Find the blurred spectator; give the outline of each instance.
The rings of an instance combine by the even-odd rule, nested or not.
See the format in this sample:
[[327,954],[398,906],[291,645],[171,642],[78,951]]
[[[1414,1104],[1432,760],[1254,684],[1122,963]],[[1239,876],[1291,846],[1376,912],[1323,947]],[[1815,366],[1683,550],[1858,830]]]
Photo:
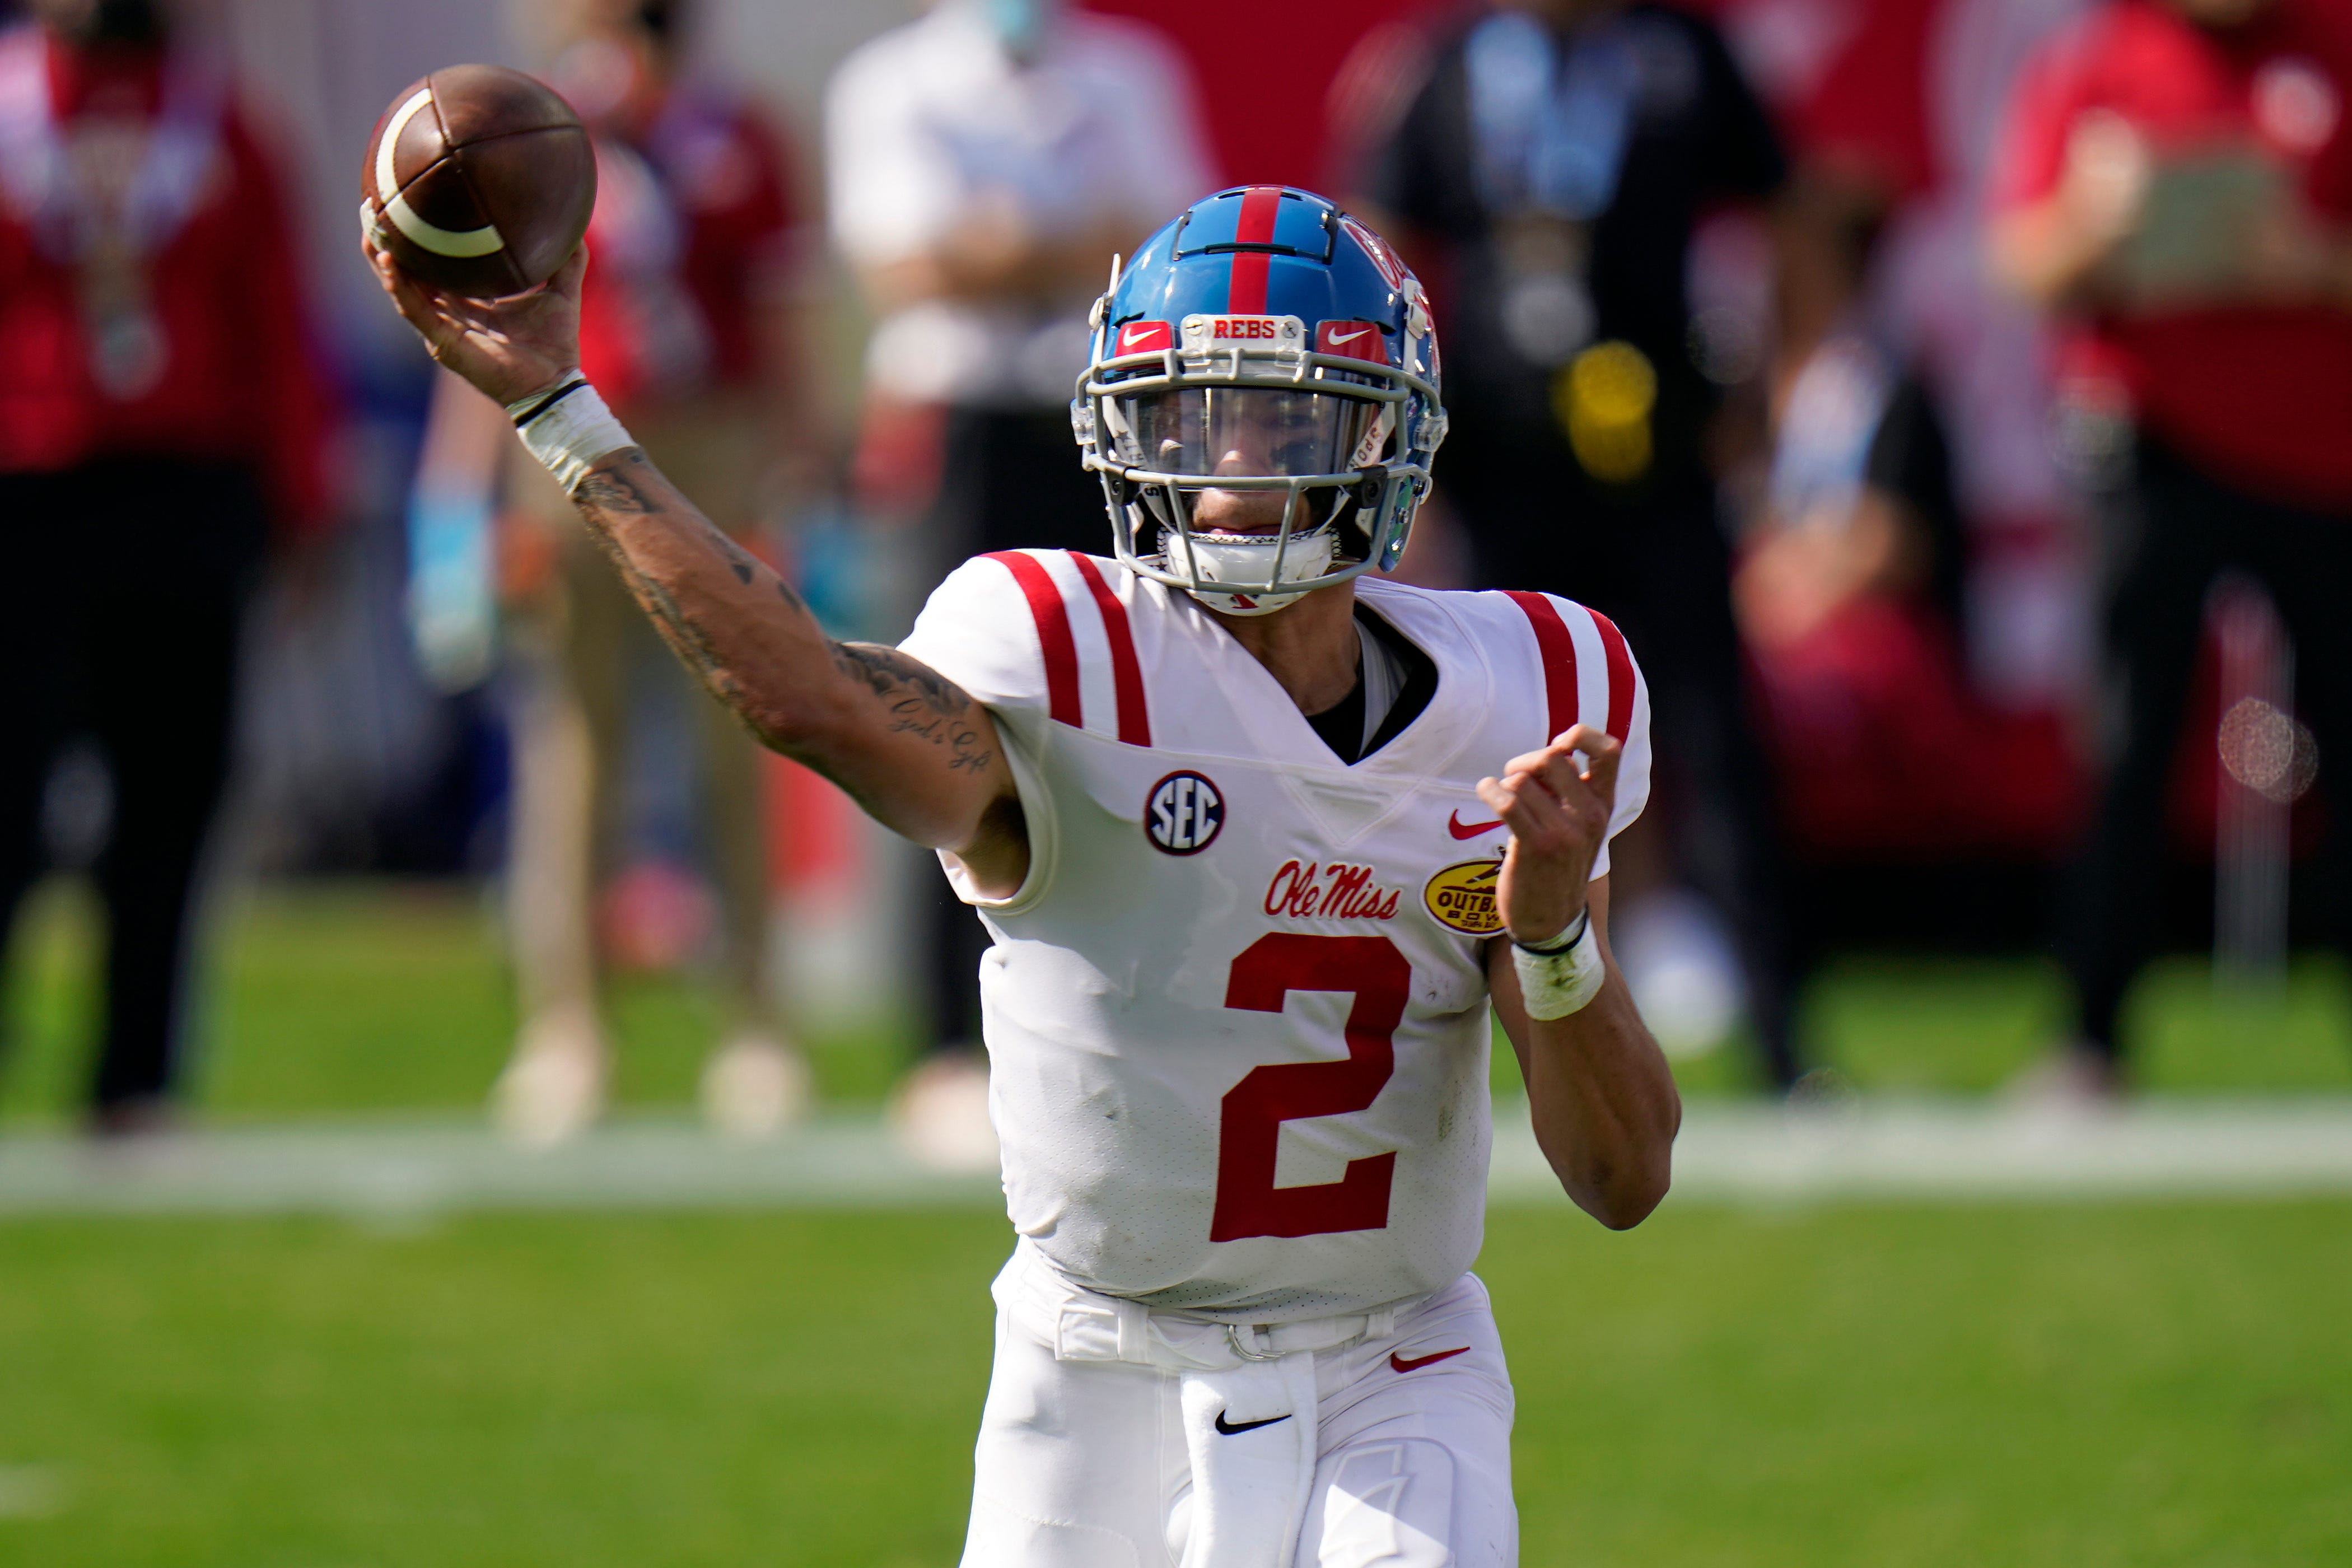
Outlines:
[[[2352,746],[2352,137],[2343,112],[2352,95],[2352,13],[2330,0],[2112,0],[2047,46],[2025,74],[2009,116],[1992,242],[1995,263],[2013,286],[2064,315],[2075,329],[2060,374],[2069,445],[2108,460],[2106,647],[2113,679],[2104,723],[2105,795],[2083,853],[2063,939],[2080,1011],[2078,1041],[2037,1080],[2054,1091],[2104,1093],[2118,1083],[2117,1008],[2150,943],[2164,804],[2210,588],[2226,568],[2245,570],[2267,585],[2297,643],[2295,701],[2318,734],[2323,762]],[[2333,789],[2337,821],[2321,873],[2340,921],[2352,889],[2352,836],[2341,824],[2352,796]]]
[[1066,407],[1084,357],[1085,310],[1108,279],[1110,258],[1207,189],[1211,177],[1182,64],[1156,35],[1134,23],[1066,12],[1057,0],[942,0],[926,17],[872,40],[845,60],[828,89],[828,162],[833,233],[878,317],[865,361],[870,419],[887,421],[903,406],[948,410],[937,507],[949,550],[960,554],[1019,545],[1099,549],[1108,528],[1099,485],[1073,460]]
[[1866,309],[1865,289],[1884,208],[1863,190],[1817,180],[1801,182],[1779,215],[1779,348],[1768,394],[1769,443],[1758,515],[1749,521],[1734,590],[1741,623],[1762,683],[1789,822],[1809,847],[1882,846],[1908,838],[1923,816],[1947,837],[1973,794],[1959,774],[1980,749],[1961,692],[1950,633],[1958,617],[1963,549],[1944,430],[1931,395]]
[[[1391,123],[1346,138],[1369,150],[1356,200],[1409,250],[1430,284],[1446,339],[1445,392],[1454,430],[1438,461],[1439,490],[1467,528],[1477,584],[1558,590],[1612,616],[1641,652],[1654,702],[1670,874],[1701,892],[1733,925],[1767,1074],[1782,1086],[1797,1077],[1776,854],[1765,773],[1745,711],[1728,586],[1729,558],[1703,443],[1717,398],[1694,361],[1685,268],[1695,220],[1708,205],[1773,196],[1784,174],[1774,131],[1711,26],[1678,10],[1613,0],[1529,0],[1479,9],[1429,40]],[[1632,855],[1621,862],[1628,901],[1642,891]],[[1383,40],[1390,59],[1416,60]]]
[[[1129,16],[1160,29],[1192,64],[1212,160],[1228,184],[1275,184],[1318,191],[1328,184],[1333,169],[1353,167],[1345,150],[1332,144],[1362,120],[1351,101],[1362,90],[1381,91],[1391,79],[1374,34],[1407,46],[1419,38],[1418,27],[1398,22],[1425,9],[1427,0],[1291,0],[1271,6],[1259,0],[1193,0],[1173,6],[1161,0],[1081,0],[1095,14]],[[1280,60],[1286,89],[1278,94],[1265,90],[1264,61]],[[1236,37],[1247,37],[1248,47],[1235,48]]]
[[[1111,259],[1211,189],[1210,167],[1184,68],[1170,46],[1140,24],[1067,11],[1058,0],[941,0],[927,16],[868,42],[844,62],[828,89],[828,159],[833,232],[878,317],[866,353],[866,410],[860,469],[871,487],[903,485],[909,471],[936,473],[935,536],[950,557],[1024,546],[1103,551],[1109,530],[1101,487],[1076,461],[1067,408],[1086,355],[1086,310],[1108,280]],[[987,938],[975,915],[942,885],[936,889],[929,1040],[943,1055],[913,1081],[902,1107],[919,1142],[936,1100],[946,1144],[971,1118],[978,1079],[969,1049],[979,1037],[977,972]],[[936,456],[923,464],[923,432],[938,432]]]
[[1776,362],[1768,391],[1771,449],[1759,527],[1742,566],[1739,598],[1751,638],[1774,647],[1797,641],[1856,596],[1917,597],[1947,616],[1958,613],[1960,539],[1943,424],[1932,397],[1869,310],[1867,286],[1885,210],[1867,191],[1822,181],[1803,181],[1780,208]]
[[[1968,549],[1945,423],[1935,391],[1869,292],[1886,212],[1874,189],[1818,170],[1799,177],[1776,215],[1778,341],[1765,396],[1768,442],[1745,531],[1734,595],[1763,700],[1787,822],[1810,868],[1858,863],[1914,865],[2035,848],[2045,830],[2052,766],[2065,770],[2054,723],[2021,721],[1989,706],[1969,683],[1959,653]],[[2013,744],[1988,750],[1981,737],[1999,725]],[[2038,936],[2020,920],[2014,937]]]
[[[703,1075],[703,1106],[715,1125],[744,1134],[770,1132],[798,1114],[808,1097],[808,1069],[782,1030],[767,974],[767,885],[759,750],[724,710],[692,689],[579,526],[567,500],[512,439],[503,414],[450,378],[441,383],[416,489],[412,607],[426,659],[455,681],[479,674],[494,570],[515,611],[514,644],[522,669],[509,890],[522,1028],[496,1097],[501,1125],[526,1142],[553,1142],[585,1127],[602,1110],[612,1063],[599,998],[600,958],[675,959],[696,937],[700,889],[667,860],[625,866],[624,768],[646,738],[646,700],[681,710],[691,725],[727,1007],[723,1036]],[[645,447],[722,529],[753,545],[762,508],[814,477],[824,444],[805,395],[788,289],[796,216],[777,129],[724,86],[678,74],[688,11],[681,0],[557,0],[547,11],[556,55],[551,79],[592,127],[600,178],[582,308],[583,365]],[[507,505],[494,565],[486,525],[501,490]]]
[[329,512],[324,447],[334,404],[307,331],[300,258],[278,169],[221,68],[174,45],[165,0],[38,0],[36,25],[0,35],[0,505],[26,593],[5,619],[0,787],[0,921],[10,921],[44,865],[44,790],[61,748],[79,736],[96,742],[111,784],[111,830],[95,869],[108,920],[103,1041],[89,1096],[94,1129],[134,1132],[164,1123],[180,1080],[191,928],[199,868],[229,772],[240,624],[272,544],[290,545],[323,526]]

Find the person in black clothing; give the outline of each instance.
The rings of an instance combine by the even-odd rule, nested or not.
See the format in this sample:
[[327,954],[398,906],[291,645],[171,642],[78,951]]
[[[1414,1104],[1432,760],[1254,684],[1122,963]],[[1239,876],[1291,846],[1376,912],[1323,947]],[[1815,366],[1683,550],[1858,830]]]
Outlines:
[[1784,180],[1784,158],[1766,114],[1709,25],[1665,6],[1601,0],[1531,0],[1472,15],[1434,43],[1423,79],[1389,125],[1368,135],[1353,202],[1414,254],[1447,335],[1446,386],[1454,429],[1436,466],[1437,486],[1465,526],[1477,584],[1555,590],[1607,613],[1645,653],[1675,871],[1723,910],[1736,930],[1767,1073],[1784,1088],[1798,1077],[1768,778],[1746,712],[1728,588],[1729,555],[1702,445],[1718,397],[1695,363],[1684,268],[1696,219],[1711,204],[1772,197]]
[[1916,599],[1954,633],[1962,622],[1967,545],[1945,427],[1931,387],[1870,310],[1869,287],[1888,205],[1879,192],[1817,171],[1794,179],[1776,211],[1776,358],[1767,374],[1769,428],[1761,429],[1763,490],[1744,527],[1743,558],[1735,591],[1750,646],[1785,644],[1848,598],[1865,594]]
[[141,1133],[170,1125],[183,1085],[191,952],[205,851],[230,779],[241,626],[272,546],[316,537],[331,518],[332,390],[308,331],[292,215],[276,156],[226,81],[200,52],[174,46],[170,7],[149,0],[39,0],[35,28],[0,32],[0,524],[22,588],[0,627],[0,943],[49,865],[44,807],[58,755],[78,742],[95,745],[112,785],[108,838],[92,870],[105,913],[103,1010],[96,1064],[84,1089],[89,1128],[101,1135]]
[[2060,946],[2078,1006],[2077,1037],[2019,1081],[2021,1090],[2062,1100],[2109,1097],[2125,1088],[2124,1002],[2158,936],[2168,785],[2181,743],[2210,592],[2225,571],[2250,574],[2271,595],[2294,645],[2292,705],[2314,730],[2332,827],[2310,880],[2338,943],[2352,948],[2352,844],[2339,762],[2352,743],[2352,626],[2343,611],[2352,557],[2352,129],[2332,110],[2289,137],[2273,129],[2272,93],[2243,85],[2295,79],[2315,103],[2352,100],[2352,41],[2335,0],[2117,0],[2091,8],[2028,62],[2009,108],[1987,241],[1993,275],[2053,313],[2067,342],[2064,400],[2101,460],[2102,631],[2107,679],[2098,729],[2102,796],[2085,828],[2061,917]]

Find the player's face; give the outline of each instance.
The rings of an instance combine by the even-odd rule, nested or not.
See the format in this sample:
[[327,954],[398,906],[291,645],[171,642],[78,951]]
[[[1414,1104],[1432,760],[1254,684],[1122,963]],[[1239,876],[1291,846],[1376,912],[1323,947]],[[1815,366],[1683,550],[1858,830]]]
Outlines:
[[[1291,477],[1349,472],[1362,460],[1358,449],[1374,416],[1376,406],[1357,398],[1268,387],[1210,387],[1165,392],[1123,402],[1129,432],[1119,439],[1126,459],[1156,471],[1201,476]],[[1274,531],[1281,527],[1288,493],[1285,489],[1206,489],[1195,492],[1191,521],[1198,529],[1226,532]]]

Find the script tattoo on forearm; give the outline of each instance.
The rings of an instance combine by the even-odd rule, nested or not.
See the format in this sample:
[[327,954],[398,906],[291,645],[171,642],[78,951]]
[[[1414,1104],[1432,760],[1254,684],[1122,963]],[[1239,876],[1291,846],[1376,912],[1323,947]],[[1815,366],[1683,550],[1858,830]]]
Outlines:
[[833,646],[834,661],[844,674],[867,687],[889,711],[889,732],[915,735],[949,749],[948,766],[956,771],[985,772],[994,761],[994,752],[981,744],[981,733],[967,721],[972,706],[971,698],[958,687],[921,663],[891,648],[872,644],[837,643]]

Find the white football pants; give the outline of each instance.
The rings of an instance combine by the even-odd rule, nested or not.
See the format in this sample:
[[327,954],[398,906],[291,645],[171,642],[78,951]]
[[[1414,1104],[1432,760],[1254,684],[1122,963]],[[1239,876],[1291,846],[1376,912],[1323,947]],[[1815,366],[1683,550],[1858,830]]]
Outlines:
[[1518,1527],[1509,1483],[1513,1394],[1485,1287],[1468,1273],[1434,1295],[1353,1316],[1239,1330],[1157,1312],[1072,1286],[1024,1241],[994,1283],[998,1315],[994,1366],[976,1452],[974,1502],[961,1568],[1517,1568]]

